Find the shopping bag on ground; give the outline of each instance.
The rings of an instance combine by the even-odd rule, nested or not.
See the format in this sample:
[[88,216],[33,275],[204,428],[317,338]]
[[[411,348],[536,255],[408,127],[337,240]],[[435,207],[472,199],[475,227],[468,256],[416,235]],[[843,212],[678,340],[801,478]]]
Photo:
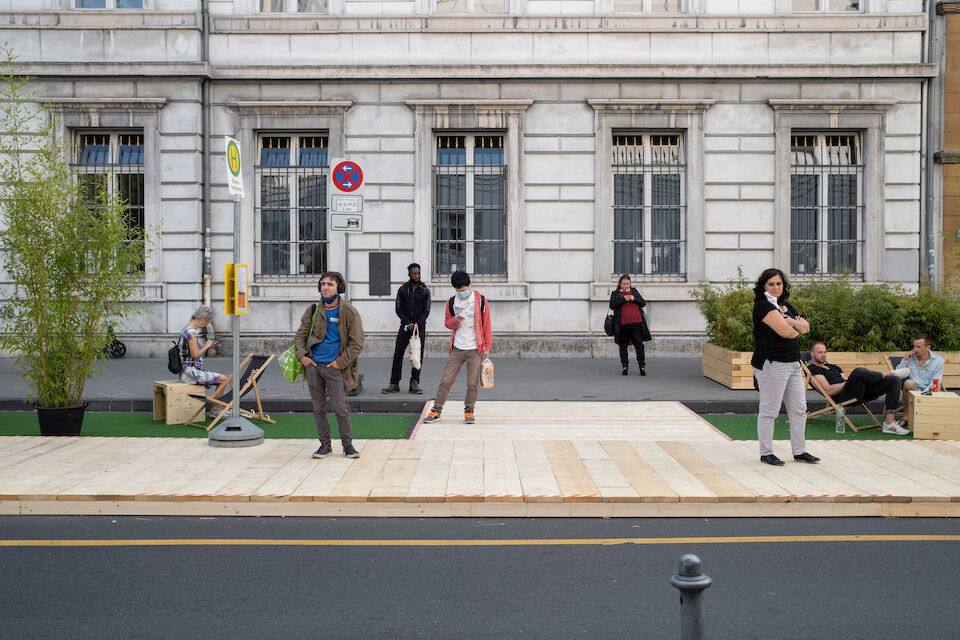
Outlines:
[[421,369],[422,359],[422,344],[417,324],[414,324],[411,336],[409,341],[408,354],[408,358],[411,364],[414,369]]
[[482,360],[481,367],[481,378],[480,383],[483,388],[494,388],[494,365],[488,357],[486,357]]

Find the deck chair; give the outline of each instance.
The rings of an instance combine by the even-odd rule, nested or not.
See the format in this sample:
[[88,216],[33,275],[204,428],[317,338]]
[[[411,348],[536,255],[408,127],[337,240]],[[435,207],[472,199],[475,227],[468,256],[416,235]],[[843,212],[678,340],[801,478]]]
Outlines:
[[[235,399],[242,399],[252,388],[256,398],[257,411],[252,411],[240,408],[238,403],[238,413],[242,416],[259,420],[273,424],[277,421],[271,419],[263,410],[257,381],[270,362],[275,358],[273,354],[266,356],[250,354],[240,364],[240,369],[246,368],[243,372],[238,385],[233,384],[233,375],[228,375],[224,384],[219,384],[211,396],[196,394],[191,394],[190,397],[201,400],[206,404],[196,412],[186,424],[210,431],[234,405]],[[209,425],[205,425],[196,420],[207,410],[208,406],[220,410]],[[230,390],[226,389],[227,384],[231,385]],[[233,392],[239,388],[239,395]]]
[[855,432],[864,429],[880,427],[880,422],[864,403],[859,403],[855,397],[839,403],[829,396],[811,372],[808,366],[811,361],[811,356],[809,351],[801,353],[800,362],[804,380],[804,387],[809,386],[823,396],[827,404],[824,408],[807,412],[808,419],[832,415],[836,413],[839,407],[845,407],[859,405],[872,420],[873,424],[862,426],[855,426],[845,411],[844,419],[848,427]]

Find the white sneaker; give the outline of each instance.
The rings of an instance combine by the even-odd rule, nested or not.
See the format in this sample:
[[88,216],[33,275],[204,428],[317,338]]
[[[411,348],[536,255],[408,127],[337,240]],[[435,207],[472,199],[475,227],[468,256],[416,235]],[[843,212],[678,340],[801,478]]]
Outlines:
[[909,434],[910,432],[896,423],[889,424],[885,423],[882,426],[882,432],[886,434],[905,435]]
[[900,379],[904,379],[908,378],[910,374],[910,368],[901,367],[896,369],[891,374]]

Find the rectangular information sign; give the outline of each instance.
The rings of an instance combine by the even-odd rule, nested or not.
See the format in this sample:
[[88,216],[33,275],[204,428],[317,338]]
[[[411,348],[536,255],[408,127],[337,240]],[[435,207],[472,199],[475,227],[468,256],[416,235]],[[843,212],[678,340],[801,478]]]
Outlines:
[[234,300],[235,314],[239,315],[248,313],[248,264],[234,264]]

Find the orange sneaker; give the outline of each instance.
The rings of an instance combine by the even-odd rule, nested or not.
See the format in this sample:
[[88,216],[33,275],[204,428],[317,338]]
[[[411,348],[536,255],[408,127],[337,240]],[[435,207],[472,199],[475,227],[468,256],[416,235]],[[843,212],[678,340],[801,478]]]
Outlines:
[[432,423],[440,420],[440,412],[431,410],[428,414],[423,420],[424,423]]
[[474,414],[472,413],[465,413],[464,416],[464,422],[467,424],[474,424],[475,422]]

